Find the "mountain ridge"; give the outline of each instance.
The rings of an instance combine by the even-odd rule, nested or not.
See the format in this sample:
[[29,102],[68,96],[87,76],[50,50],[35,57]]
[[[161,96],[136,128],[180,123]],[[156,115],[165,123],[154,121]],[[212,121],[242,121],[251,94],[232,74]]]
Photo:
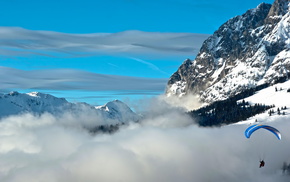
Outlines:
[[95,116],[102,118],[104,125],[108,125],[122,123],[135,122],[139,120],[140,116],[131,110],[126,104],[121,101],[117,100],[112,101],[102,106],[93,106],[86,103],[72,103],[68,102],[65,98],[59,98],[48,94],[37,92],[24,93],[20,93],[16,91],[13,91],[7,94],[0,94],[0,118],[8,117],[14,115],[29,113],[36,115],[40,115],[44,113],[49,113],[56,116],[61,115],[65,113],[69,113],[77,115],[85,112],[89,112],[94,113]]
[[276,0],[273,5],[262,3],[255,8],[248,11],[242,15],[234,17],[227,21],[204,42],[195,60],[187,59],[169,79],[166,90],[167,97],[176,96],[181,97],[186,95],[193,94],[198,96],[202,102],[211,103],[215,101],[226,99],[239,93],[247,89],[252,88],[265,83],[273,83],[281,77],[289,75],[290,65],[289,37],[290,25],[289,21],[290,17],[288,0]]

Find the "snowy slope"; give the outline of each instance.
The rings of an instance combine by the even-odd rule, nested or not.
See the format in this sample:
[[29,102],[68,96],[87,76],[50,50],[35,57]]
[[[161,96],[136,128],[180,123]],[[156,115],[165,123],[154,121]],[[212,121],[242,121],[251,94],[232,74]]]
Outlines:
[[67,112],[75,114],[85,113],[83,112],[93,113],[98,116],[103,120],[110,121],[106,124],[110,124],[118,122],[126,123],[130,121],[137,121],[141,117],[135,113],[124,103],[118,100],[110,102],[103,106],[95,107],[85,103],[69,103],[66,99],[62,98],[58,98],[51,95],[37,92],[25,93],[19,93],[15,91],[8,94],[0,94],[0,118],[15,115],[26,113],[32,113],[38,115],[44,113],[50,113],[54,115],[60,115]]
[[7,94],[1,94],[0,97],[0,116],[3,117],[9,115],[23,113],[27,112],[40,113],[48,112],[51,113],[56,113],[54,114],[61,112],[62,107],[63,109],[68,108],[72,106],[72,105],[63,98],[57,98],[51,95],[37,92],[33,92],[25,94],[22,94],[15,91],[14,91]]
[[[283,83],[276,84],[259,91],[255,94],[251,96],[244,99],[245,101],[251,103],[249,104],[253,105],[257,103],[269,105],[274,105],[276,106],[270,110],[274,110],[274,114],[270,116],[268,112],[257,115],[245,121],[242,121],[236,124],[250,124],[255,123],[256,119],[259,123],[265,123],[274,122],[282,119],[286,121],[290,121],[290,92],[286,92],[290,87],[290,80]],[[279,107],[279,109],[281,113],[280,116],[277,111]],[[285,105],[287,109],[283,110],[280,109],[285,107]]]

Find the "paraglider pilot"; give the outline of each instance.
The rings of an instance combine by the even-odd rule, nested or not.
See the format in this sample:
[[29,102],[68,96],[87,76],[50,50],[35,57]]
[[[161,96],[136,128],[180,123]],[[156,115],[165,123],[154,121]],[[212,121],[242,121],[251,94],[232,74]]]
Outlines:
[[264,160],[261,160],[260,163],[260,167],[259,165],[260,169],[262,166],[263,168],[265,164]]
[[[278,139],[279,140],[281,140],[281,133],[275,128],[271,126],[258,124],[256,124],[251,126],[246,129],[244,135],[245,133],[246,138],[250,138],[251,134],[257,130],[262,128],[267,130],[273,133]],[[265,166],[265,164],[264,160],[260,160],[260,165],[259,167],[261,168]]]

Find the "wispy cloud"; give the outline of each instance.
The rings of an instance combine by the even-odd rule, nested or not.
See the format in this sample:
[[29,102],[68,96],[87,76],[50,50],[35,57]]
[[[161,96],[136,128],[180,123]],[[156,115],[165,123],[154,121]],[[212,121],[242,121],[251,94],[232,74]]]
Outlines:
[[132,57],[130,58],[138,62],[139,62],[148,66],[152,69],[159,72],[167,75],[168,73],[165,72],[161,70],[155,65],[147,61],[141,60],[143,59],[135,58]]
[[105,33],[83,34],[71,34],[47,31],[37,31],[29,30],[17,27],[0,27],[0,52],[2,56],[26,56],[36,54],[34,55],[51,56],[71,56],[75,57],[80,56],[88,56],[104,54],[111,55],[124,55],[133,57],[139,55],[147,54],[158,56],[168,56],[184,54],[196,55],[200,48],[203,42],[209,35],[205,34],[183,33],[166,33],[152,32],[132,31],[128,31],[116,33]]

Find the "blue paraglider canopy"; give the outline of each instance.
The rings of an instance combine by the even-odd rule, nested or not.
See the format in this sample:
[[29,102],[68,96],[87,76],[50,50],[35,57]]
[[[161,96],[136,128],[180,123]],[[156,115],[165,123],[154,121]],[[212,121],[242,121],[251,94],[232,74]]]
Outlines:
[[254,131],[255,132],[257,130],[262,128],[267,130],[271,132],[280,140],[281,140],[281,133],[275,128],[271,126],[266,125],[256,124],[257,125],[253,125],[249,127],[245,130],[245,134],[246,138],[250,138],[250,137]]

